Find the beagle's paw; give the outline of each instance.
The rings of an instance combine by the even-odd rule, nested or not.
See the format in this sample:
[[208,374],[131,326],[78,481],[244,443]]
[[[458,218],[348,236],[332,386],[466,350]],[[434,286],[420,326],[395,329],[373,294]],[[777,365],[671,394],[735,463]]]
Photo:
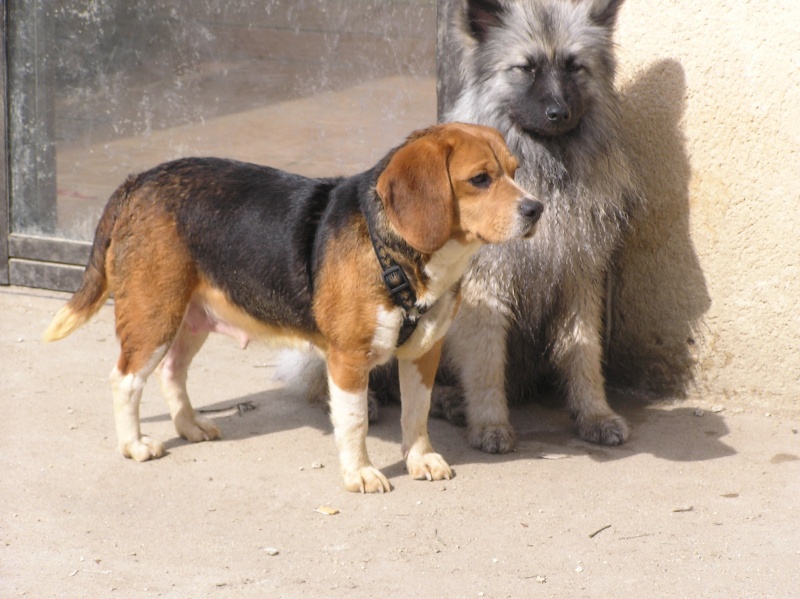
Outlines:
[[146,436],[142,436],[138,439],[126,442],[120,444],[120,450],[124,457],[133,459],[140,463],[148,460],[162,457],[165,452],[165,448],[161,442]]
[[453,475],[451,468],[440,454],[431,452],[422,454],[409,454],[406,461],[408,472],[413,479],[420,480],[450,480]]
[[179,414],[175,417],[174,424],[176,430],[179,436],[193,443],[212,440],[220,437],[220,430],[214,422],[203,416],[194,413],[192,416],[183,416]]
[[367,466],[351,471],[343,471],[344,485],[346,490],[353,492],[368,493],[383,493],[391,491],[391,486],[386,477],[377,469],[372,466]]

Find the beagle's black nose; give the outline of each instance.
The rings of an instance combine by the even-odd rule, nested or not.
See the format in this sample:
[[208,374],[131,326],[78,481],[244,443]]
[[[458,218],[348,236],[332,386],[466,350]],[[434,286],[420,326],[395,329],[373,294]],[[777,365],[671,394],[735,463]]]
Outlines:
[[543,211],[544,207],[542,203],[536,200],[530,199],[525,199],[521,201],[519,208],[520,214],[534,223],[538,221]]

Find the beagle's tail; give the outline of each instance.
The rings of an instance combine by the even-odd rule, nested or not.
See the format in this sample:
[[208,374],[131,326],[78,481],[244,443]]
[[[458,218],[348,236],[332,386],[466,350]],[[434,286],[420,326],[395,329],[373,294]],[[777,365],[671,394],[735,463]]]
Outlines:
[[55,341],[65,337],[84,324],[96,314],[110,294],[106,270],[106,257],[117,218],[136,182],[135,176],[130,178],[113,193],[103,212],[97,227],[89,260],[79,287],[67,303],[56,314],[43,336],[43,341]]

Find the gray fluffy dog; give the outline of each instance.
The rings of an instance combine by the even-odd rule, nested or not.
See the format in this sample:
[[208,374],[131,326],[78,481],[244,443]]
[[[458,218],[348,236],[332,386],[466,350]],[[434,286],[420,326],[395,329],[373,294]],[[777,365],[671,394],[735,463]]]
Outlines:
[[620,139],[620,107],[614,85],[615,67],[613,29],[622,0],[464,0],[458,26],[463,82],[461,93],[445,120],[478,123],[498,128],[521,163],[515,179],[546,204],[537,235],[527,241],[484,248],[465,277],[461,310],[446,342],[445,354],[450,376],[464,392],[443,387],[435,390],[434,411],[457,420],[465,415],[471,444],[484,451],[502,453],[515,448],[515,436],[508,417],[508,402],[531,396],[544,373],[553,375],[562,386],[581,439],[609,445],[623,444],[628,435],[627,423],[608,406],[602,373],[604,300],[609,267],[640,196]]
[[[531,240],[482,248],[462,283],[462,307],[447,336],[440,380],[453,384],[434,387],[432,413],[468,425],[470,444],[487,452],[502,453],[512,450],[517,440],[509,420],[508,402],[532,397],[543,378],[560,382],[581,438],[606,445],[622,444],[628,436],[628,424],[608,406],[602,374],[604,303],[613,255],[621,243],[632,214],[640,203],[635,179],[620,139],[620,105],[614,85],[615,67],[613,30],[622,0],[462,0],[457,27],[462,79],[461,93],[444,120],[477,123],[497,127],[520,162],[515,179],[546,205],[536,233]],[[290,359],[284,362],[278,377],[304,387],[309,397],[327,396],[323,361]],[[396,383],[385,369],[371,380],[371,387],[382,396],[395,394]],[[373,394],[370,405],[370,420],[378,413]]]

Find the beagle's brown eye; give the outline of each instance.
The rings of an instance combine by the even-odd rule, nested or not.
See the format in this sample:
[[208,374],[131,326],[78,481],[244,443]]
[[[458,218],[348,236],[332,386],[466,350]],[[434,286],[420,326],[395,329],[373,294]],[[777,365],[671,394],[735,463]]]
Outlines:
[[484,172],[479,174],[472,177],[469,181],[473,186],[480,188],[488,188],[491,184],[491,177],[486,173]]

